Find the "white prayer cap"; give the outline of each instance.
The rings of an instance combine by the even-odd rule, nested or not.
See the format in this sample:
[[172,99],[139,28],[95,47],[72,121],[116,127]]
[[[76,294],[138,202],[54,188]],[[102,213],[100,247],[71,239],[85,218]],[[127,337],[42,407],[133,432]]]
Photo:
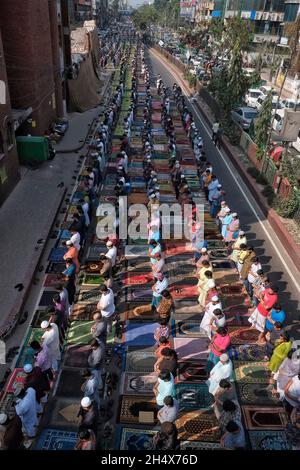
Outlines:
[[221,205],[225,205],[226,203],[226,201],[221,201]]
[[232,213],[233,218],[234,217],[237,217],[238,214],[234,212],[235,213]]
[[226,208],[225,211],[227,213],[231,212],[230,211],[230,208]]
[[157,178],[153,178],[152,182],[156,183],[157,182]]
[[71,240],[69,240],[66,242],[66,246],[67,244],[68,246],[72,244]]
[[0,413],[0,425],[2,425],[7,421],[8,417],[6,413]]
[[25,364],[23,368],[23,371],[26,373],[30,373],[33,369],[32,365],[30,364]]
[[240,232],[239,230],[239,235],[241,236],[245,235],[245,232],[241,230]]
[[126,155],[126,152],[124,151],[121,152],[122,155]]
[[204,246],[202,249],[201,247],[201,252],[204,253],[208,252],[207,251],[207,250]]
[[228,362],[229,358],[228,354],[224,353],[222,355],[221,353],[220,360],[220,361],[224,362]]
[[49,326],[49,322],[45,320],[41,323],[41,328],[44,329],[48,328]]
[[222,188],[222,185],[220,184],[218,184],[217,188]]
[[88,397],[84,397],[81,401],[81,405],[84,409],[85,408],[89,407],[92,403],[90,398]]
[[155,198],[155,194],[153,192],[149,197],[153,199]]
[[219,299],[220,298],[216,295],[215,294],[212,298],[213,303],[214,302],[217,302]]
[[157,175],[157,174],[153,169],[151,172],[152,177],[153,176]]
[[113,245],[114,244],[110,241],[107,241],[106,246],[108,247],[112,247]]
[[185,176],[183,173],[181,176],[182,179],[186,177]]
[[210,288],[214,288],[215,286],[215,281],[212,279],[211,278],[208,282],[208,287]]
[[179,168],[180,167],[180,163],[178,162],[176,162],[175,167]]

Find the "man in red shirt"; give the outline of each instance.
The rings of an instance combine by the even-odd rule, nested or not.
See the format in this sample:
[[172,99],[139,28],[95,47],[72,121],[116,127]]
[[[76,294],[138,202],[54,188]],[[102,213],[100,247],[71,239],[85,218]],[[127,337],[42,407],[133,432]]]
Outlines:
[[258,339],[258,344],[264,344],[265,342],[264,335],[264,331],[266,320],[274,305],[278,302],[278,297],[277,293],[279,288],[271,286],[263,292],[261,300],[257,307],[254,310],[249,318],[249,322],[252,324],[252,328],[256,328],[260,333]]

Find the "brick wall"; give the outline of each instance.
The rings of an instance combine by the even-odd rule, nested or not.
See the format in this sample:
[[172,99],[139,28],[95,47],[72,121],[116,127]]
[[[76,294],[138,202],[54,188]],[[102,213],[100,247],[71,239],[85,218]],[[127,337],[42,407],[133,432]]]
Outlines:
[[10,125],[13,130],[11,119],[11,109],[6,70],[1,35],[1,29],[0,32],[0,81],[5,82],[5,103],[0,105],[0,205],[1,205],[19,180],[19,167],[17,151],[14,137],[14,133],[12,130],[12,145],[10,145],[10,141],[8,138],[8,128]]
[[30,106],[34,109],[32,117],[36,124],[29,132],[33,135],[42,134],[48,128],[51,121],[55,119],[57,114],[56,109],[54,72],[53,71],[53,51],[51,37],[48,0],[11,0],[7,2],[0,2],[0,27],[2,31],[2,35],[12,106],[16,108],[25,108]]

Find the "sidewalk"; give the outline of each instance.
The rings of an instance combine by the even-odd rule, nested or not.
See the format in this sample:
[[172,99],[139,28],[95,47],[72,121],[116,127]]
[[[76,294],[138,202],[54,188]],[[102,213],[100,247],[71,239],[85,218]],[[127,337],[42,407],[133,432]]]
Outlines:
[[[33,170],[22,167],[21,171],[22,177],[16,188],[2,206],[0,212],[0,224],[1,228],[0,235],[0,263],[1,267],[0,278],[1,291],[0,296],[0,338],[4,333],[10,324],[15,322],[28,295],[36,268],[44,250],[45,245],[38,245],[37,240],[42,239],[47,239],[65,194],[69,195],[75,182],[74,175],[78,162],[79,153],[59,153],[59,151],[81,146],[89,132],[90,126],[94,118],[98,118],[100,107],[81,114],[76,112],[70,117],[69,128],[65,136],[60,143],[55,146],[57,154],[54,160],[45,162],[39,169]],[[25,286],[20,293],[14,286],[21,283]],[[57,185],[63,181],[65,186],[57,189]]]

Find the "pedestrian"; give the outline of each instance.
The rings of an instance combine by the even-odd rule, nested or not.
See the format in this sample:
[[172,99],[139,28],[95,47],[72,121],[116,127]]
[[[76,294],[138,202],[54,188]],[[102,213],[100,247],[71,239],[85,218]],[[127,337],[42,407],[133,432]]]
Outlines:
[[286,332],[282,332],[279,339],[275,342],[275,348],[274,348],[272,356],[268,365],[268,367],[272,372],[273,374],[277,372],[280,366],[284,360],[288,355],[292,348],[292,342],[290,338],[290,335]]
[[166,371],[162,370],[159,375],[156,383],[154,386],[153,391],[155,396],[156,402],[160,407],[164,405],[164,399],[166,396],[170,396],[175,397],[175,393],[174,378],[172,374],[168,371]]
[[103,318],[101,312],[97,312],[93,315],[93,319],[95,322],[91,328],[91,333],[93,338],[104,344],[106,344],[107,334],[107,323],[104,317]]
[[284,396],[284,391],[286,386],[290,380],[292,378],[298,374],[300,369],[300,362],[299,358],[294,357],[294,350],[292,349],[288,354],[279,367],[278,371],[274,375],[274,379],[277,383],[276,384],[276,390],[279,395],[280,400],[283,400]]
[[157,273],[157,280],[155,284],[153,285],[152,290],[153,294],[151,306],[154,311],[158,306],[162,298],[162,292],[166,290],[168,287],[168,280],[164,274],[165,273],[159,272],[161,273]]
[[86,430],[92,430],[96,437],[97,436],[98,424],[98,408],[97,404],[88,397],[84,397],[81,401],[81,405],[77,416],[80,418],[80,422],[79,429],[80,432]]
[[228,351],[231,343],[230,335],[225,327],[220,327],[216,332],[211,341],[209,347],[210,351],[207,362],[207,368],[208,372],[219,362],[222,355]]
[[159,374],[162,370],[168,371],[171,372],[175,378],[178,366],[178,357],[176,351],[173,349],[165,347],[161,351],[160,357],[158,359],[154,365],[154,371]]
[[106,246],[108,250],[105,254],[105,256],[111,260],[111,264],[112,268],[114,268],[116,263],[117,253],[117,247],[113,245],[114,244],[110,241],[107,241]]
[[24,364],[23,370],[26,375],[24,379],[24,388],[25,390],[31,387],[35,390],[36,394],[36,400],[39,406],[37,408],[38,413],[42,413],[42,407],[41,402],[46,403],[46,394],[50,391],[50,387],[48,379],[42,371],[39,366],[32,367],[32,364]]
[[170,422],[162,422],[160,430],[153,438],[153,448],[156,450],[175,450],[177,447],[177,429],[174,423]]
[[36,436],[38,421],[37,412],[36,391],[30,387],[26,389],[22,387],[17,388],[15,393],[16,401],[15,409],[17,414],[21,420],[22,424],[22,430],[24,434],[27,438],[33,438]]
[[237,403],[237,398],[235,389],[233,385],[229,380],[225,379],[221,379],[219,383],[219,385],[214,395],[214,403],[212,407],[218,420],[223,410],[223,405],[226,400],[229,400],[234,402]]
[[75,273],[78,273],[80,268],[80,265],[78,259],[78,251],[70,240],[66,241],[66,246],[68,250],[64,255],[62,259],[67,260],[71,259],[75,265],[76,267]]
[[168,290],[164,290],[161,294],[161,299],[157,307],[156,306],[156,311],[158,315],[158,320],[165,319],[169,321],[171,313],[174,308],[174,302],[171,294]]
[[78,434],[78,439],[75,448],[75,450],[85,451],[88,450],[95,450],[96,448],[96,438],[95,434],[92,429],[82,429]]
[[42,346],[46,345],[48,347],[49,355],[51,362],[51,367],[54,373],[57,373],[58,369],[58,362],[61,358],[60,344],[59,337],[59,331],[57,325],[54,323],[50,323],[46,320],[41,323],[41,327],[44,332],[42,336]]
[[264,333],[266,321],[267,318],[271,312],[273,307],[277,302],[278,298],[277,291],[278,293],[278,288],[275,286],[271,286],[263,292],[261,296],[261,300],[257,307],[254,310],[248,320],[252,324],[252,328],[257,329],[260,333],[257,341],[261,344],[265,344]]
[[155,330],[154,333],[154,338],[156,342],[156,346],[159,346],[160,344],[159,342],[161,337],[168,339],[170,335],[170,329],[168,323],[168,319],[163,319],[158,321],[159,325]]
[[98,374],[88,369],[84,369],[82,372],[82,377],[84,380],[83,384],[81,386],[81,392],[82,390],[84,396],[89,398],[97,404],[98,408],[100,408],[99,386],[99,381]]
[[209,378],[206,382],[210,392],[213,396],[217,392],[221,379],[232,380],[232,376],[233,368],[231,360],[229,358],[228,354],[224,353],[219,357],[219,360],[210,372]]
[[[210,302],[206,304],[205,311],[204,315],[200,324],[200,330],[203,331],[211,340],[212,326],[212,319],[215,319],[215,314],[216,316],[217,311],[221,311],[222,314],[222,305],[220,301],[218,296],[213,296]],[[219,326],[223,326],[225,325],[221,325]]]
[[178,400],[177,400],[171,396],[166,396],[164,399],[164,404],[162,408],[158,411],[157,417],[159,421],[161,424],[165,422],[167,422],[172,423],[176,421],[179,409],[179,404]]
[[212,127],[212,136],[211,138],[214,143],[217,143],[215,142],[216,140],[217,132],[218,132],[220,125],[217,119],[213,124]]
[[107,335],[110,335],[112,330],[112,322],[115,311],[114,294],[112,290],[105,285],[101,285],[100,288],[101,297],[97,305],[97,311],[98,309],[101,313],[101,317],[105,319],[107,327]]
[[50,355],[48,346],[45,344],[41,345],[38,341],[35,340],[30,343],[30,347],[34,350],[35,354],[34,355],[35,361],[34,365],[35,367],[39,367],[50,382],[53,380],[52,365],[52,363]]
[[89,342],[91,351],[88,357],[88,365],[97,377],[99,384],[99,389],[102,390],[104,386],[102,376],[105,372],[104,368],[105,352],[105,344],[94,339]]
[[245,432],[241,423],[234,421],[229,421],[226,427],[226,433],[222,437],[220,443],[221,448],[225,450],[242,450],[246,448]]

